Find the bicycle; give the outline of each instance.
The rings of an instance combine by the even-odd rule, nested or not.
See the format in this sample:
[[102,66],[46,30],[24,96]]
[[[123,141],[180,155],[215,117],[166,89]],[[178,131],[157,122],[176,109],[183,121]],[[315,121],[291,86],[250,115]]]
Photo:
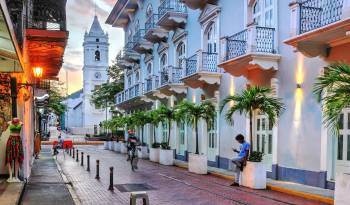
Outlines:
[[140,148],[139,148],[135,145],[136,146],[132,146],[130,152],[131,152],[130,157],[130,162],[132,171],[134,171],[138,169],[138,165],[137,167],[138,161],[138,156],[136,152],[138,150],[140,150]]

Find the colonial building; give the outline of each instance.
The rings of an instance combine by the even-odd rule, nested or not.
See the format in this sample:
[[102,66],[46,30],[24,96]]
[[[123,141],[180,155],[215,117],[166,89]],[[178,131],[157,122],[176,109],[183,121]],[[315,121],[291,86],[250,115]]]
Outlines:
[[[133,0],[131,1],[117,1],[106,22],[115,27],[123,28],[125,32],[125,45],[116,58],[118,64],[125,72],[125,90],[116,95],[117,106],[128,114],[140,110],[156,109],[161,103],[173,106],[183,99],[198,103],[203,100],[210,100],[217,106],[216,121],[210,130],[204,122],[200,122],[200,153],[207,155],[209,166],[227,169],[233,156],[232,146],[238,146],[234,140],[235,135],[242,133],[248,136],[249,122],[246,117],[238,114],[234,116],[234,126],[227,123],[224,114],[219,112],[219,102],[227,96],[242,92],[249,84],[272,87],[275,96],[282,99],[287,108],[275,126],[271,126],[267,117],[259,112],[254,114],[253,132],[254,149],[264,153],[263,161],[267,168],[267,176],[274,179],[290,181],[334,190],[335,174],[350,170],[350,139],[348,135],[348,111],[343,111],[340,137],[332,136],[322,124],[322,110],[312,91],[315,79],[323,70],[324,66],[333,61],[340,60],[350,63],[348,54],[344,52],[349,46],[348,32],[350,0],[325,1],[321,0],[211,0]],[[175,150],[177,159],[186,161],[189,152],[194,152],[194,136],[192,127],[182,124],[173,123],[171,147]],[[153,129],[157,130],[158,143],[168,131],[166,123],[155,127],[146,126],[146,143],[151,144]]]
[[65,117],[66,127],[76,134],[95,134],[100,123],[105,120],[110,114],[108,109],[101,109],[94,106],[91,102],[91,96],[93,91],[104,83],[108,82],[108,50],[109,46],[108,39],[108,34],[103,31],[96,15],[89,31],[84,34],[84,41],[83,45],[84,49],[83,83],[83,89],[69,96],[66,102],[68,106],[68,110]]

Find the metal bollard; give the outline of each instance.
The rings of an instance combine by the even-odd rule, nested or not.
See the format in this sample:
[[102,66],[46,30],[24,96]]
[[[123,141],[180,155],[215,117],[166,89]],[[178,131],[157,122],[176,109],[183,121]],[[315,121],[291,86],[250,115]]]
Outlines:
[[138,198],[141,198],[143,202],[143,205],[149,205],[149,201],[148,194],[145,192],[140,191],[142,192],[132,192],[130,195],[130,205],[136,205],[136,202]]
[[76,153],[76,162],[79,162],[79,150],[77,148]]
[[90,157],[91,156],[87,155],[87,171],[90,171]]
[[84,152],[81,152],[81,166],[84,166]]
[[73,160],[75,157],[75,148],[73,146],[73,154],[72,152],[73,156]]
[[115,168],[111,167],[110,168],[110,182],[108,190],[110,191],[114,191],[113,180],[113,169]]
[[99,172],[99,160],[96,160],[96,174],[95,179],[99,180],[100,179]]

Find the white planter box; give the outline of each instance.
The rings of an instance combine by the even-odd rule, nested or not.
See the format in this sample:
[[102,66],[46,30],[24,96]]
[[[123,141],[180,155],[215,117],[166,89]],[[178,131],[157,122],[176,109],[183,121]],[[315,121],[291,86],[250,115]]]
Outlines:
[[169,166],[174,164],[174,151],[172,150],[168,150],[160,149],[159,162],[159,163],[163,165],[167,165]]
[[115,141],[113,143],[113,151],[118,152],[120,152],[120,146],[119,142]]
[[336,178],[335,189],[335,205],[348,205],[350,200],[350,173],[344,173],[340,174],[337,174]]
[[113,141],[108,141],[108,150],[111,150],[112,152],[113,148]]
[[250,162],[248,161],[246,166],[245,166],[242,174],[241,175],[241,185],[247,187],[254,189],[266,189],[266,170],[265,165],[261,162]]
[[148,151],[148,147],[146,146],[140,146],[140,149],[142,150],[138,150],[138,154],[137,152],[139,158],[144,159],[148,159],[149,157]]
[[108,150],[108,141],[104,141],[104,149],[107,150]]
[[126,143],[122,142],[119,142],[120,146],[120,151],[122,154],[126,154],[127,152],[127,148]]
[[159,162],[160,152],[160,148],[150,148],[150,152],[149,155],[150,161],[157,162]]
[[207,157],[208,156],[204,155],[191,154],[193,153],[189,154],[189,158],[188,167],[189,172],[190,172],[198,174],[207,174],[208,170],[208,162]]

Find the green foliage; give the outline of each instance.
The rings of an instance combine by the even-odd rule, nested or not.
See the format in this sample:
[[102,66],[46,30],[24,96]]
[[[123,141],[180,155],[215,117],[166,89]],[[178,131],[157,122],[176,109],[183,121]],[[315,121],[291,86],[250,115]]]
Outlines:
[[[152,124],[154,128],[158,127],[158,126],[161,121],[161,119],[159,115],[157,110],[151,110],[153,111],[149,111],[145,114],[147,114],[150,121],[148,122]],[[156,138],[156,129],[153,129],[153,141],[155,145],[159,147],[160,145],[161,144],[157,143]],[[156,146],[155,148],[157,148]]]
[[165,149],[165,148],[170,149],[170,139],[171,135],[170,133],[172,122],[177,120],[176,109],[174,108],[167,107],[166,105],[162,105],[156,110],[156,114],[158,114],[158,116],[161,122],[169,123],[168,124],[168,132],[167,143],[166,141],[167,146],[160,146]]
[[162,145],[159,143],[155,142],[150,146],[153,148],[158,148]]
[[202,102],[199,104],[195,104],[191,102],[184,100],[177,107],[176,117],[174,117],[180,121],[185,121],[190,124],[195,128],[196,138],[196,154],[199,154],[198,141],[198,122],[200,119],[204,119],[207,123],[209,130],[211,125],[212,125],[215,118],[216,112],[215,107],[211,102],[207,101]]
[[313,90],[318,99],[321,103],[324,118],[323,123],[336,135],[338,134],[339,126],[338,121],[343,109],[350,106],[350,100],[349,96],[350,92],[350,68],[348,64],[338,62],[328,65],[325,69],[325,73],[319,76],[316,80]]
[[171,148],[168,143],[169,142],[162,142],[160,145],[161,149],[168,150],[172,149]]
[[54,113],[58,116],[62,115],[65,111],[66,110],[66,106],[61,102],[65,99],[63,95],[64,92],[62,86],[63,84],[59,82],[59,83],[56,84],[50,83],[50,90],[48,90],[49,98],[48,104],[47,106],[49,111],[53,112]]
[[263,155],[265,155],[261,152],[257,151],[253,151],[253,153],[252,151],[248,158],[248,161],[255,162],[261,162],[263,159]]
[[94,90],[93,91],[91,98],[91,103],[92,103],[97,107],[102,108],[111,107],[109,106],[115,103],[115,95],[119,92],[123,90],[123,85],[119,84],[121,83],[112,82],[108,82],[110,83],[105,83],[103,84],[98,88]]
[[114,61],[113,64],[113,65],[109,67],[108,72],[109,77],[115,81],[120,83],[123,84],[124,82],[123,83],[124,77],[124,69],[120,68]]
[[238,112],[240,115],[244,114],[249,116],[250,122],[250,142],[251,144],[250,153],[252,153],[253,142],[252,137],[252,120],[254,111],[259,111],[266,114],[269,118],[269,122],[273,125],[275,125],[277,119],[285,109],[284,105],[279,98],[272,97],[272,91],[270,88],[254,86],[245,90],[240,94],[229,96],[222,101],[220,107],[221,113],[226,105],[227,104],[232,103],[232,106],[228,108],[225,117],[229,123],[233,124],[232,118],[234,113]]

